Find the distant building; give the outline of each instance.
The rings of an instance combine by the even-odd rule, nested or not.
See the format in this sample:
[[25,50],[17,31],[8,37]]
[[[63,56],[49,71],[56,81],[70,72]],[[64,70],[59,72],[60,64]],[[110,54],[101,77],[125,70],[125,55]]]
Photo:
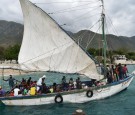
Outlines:
[[114,59],[113,63],[115,64],[119,64],[119,63],[123,64],[127,64],[127,59],[125,55],[113,55],[113,61]]

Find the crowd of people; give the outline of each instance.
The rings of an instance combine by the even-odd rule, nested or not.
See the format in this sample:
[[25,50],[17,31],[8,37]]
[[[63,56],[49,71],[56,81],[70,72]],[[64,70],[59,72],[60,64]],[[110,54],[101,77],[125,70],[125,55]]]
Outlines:
[[[71,90],[76,89],[81,89],[81,82],[79,77],[75,80],[77,81],[73,81],[73,77],[72,79],[71,77],[68,83],[65,76],[64,75],[61,81],[61,84],[59,84],[53,83],[53,85],[47,86],[46,87],[45,81],[46,77],[44,74],[41,78],[40,77],[38,81],[33,81],[31,77],[27,78],[29,79],[27,80],[23,78],[21,79],[23,80],[19,81],[12,77],[12,75],[10,75],[9,79],[6,79],[8,80],[3,79],[4,81],[8,81],[10,89],[9,93],[8,91],[7,93],[0,85],[0,96],[4,96],[6,95],[11,96],[28,95],[33,95],[42,94],[53,93],[58,92]],[[19,84],[14,85],[16,80]]]
[[[10,91],[8,93],[9,96],[27,95],[32,95],[41,94],[52,93],[66,91],[75,89],[79,89],[83,88],[83,83],[81,82],[79,76],[74,82],[73,78],[70,78],[68,82],[67,81],[65,76],[62,77],[61,82],[60,84],[52,83],[54,84],[50,86],[46,86],[45,82],[46,76],[44,75],[37,81],[33,81],[31,77],[27,78],[29,79],[27,80],[23,78],[21,79],[23,80],[19,81],[13,78],[11,74],[9,78],[10,79],[5,80],[5,79],[2,80],[7,81],[8,81],[10,89]],[[119,64],[115,66],[113,65],[110,66],[112,67],[107,66],[107,75],[106,73],[107,82],[108,84],[114,82],[121,80],[127,77],[127,74],[128,70],[126,65],[122,66],[123,65]],[[96,81],[97,80],[92,80],[92,85],[90,86],[96,85],[94,86],[98,86],[103,85],[102,82]],[[6,91],[0,86],[0,96],[2,96],[7,95]],[[19,84],[16,84],[15,86],[15,81],[19,82]]]
[[119,64],[114,66],[115,65],[111,65],[111,66],[110,68],[108,64],[107,69],[107,73],[106,78],[107,76],[107,82],[110,83],[121,80],[127,77],[128,70],[126,65],[126,63],[123,67],[120,62]]

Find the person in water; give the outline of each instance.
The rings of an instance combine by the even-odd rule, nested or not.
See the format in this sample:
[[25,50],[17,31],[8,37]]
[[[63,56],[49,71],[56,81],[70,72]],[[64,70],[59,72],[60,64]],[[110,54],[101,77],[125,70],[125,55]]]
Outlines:
[[3,78],[4,81],[8,81],[9,82],[9,86],[11,90],[14,86],[15,84],[14,81],[17,80],[13,78],[11,74],[10,77],[6,80]]

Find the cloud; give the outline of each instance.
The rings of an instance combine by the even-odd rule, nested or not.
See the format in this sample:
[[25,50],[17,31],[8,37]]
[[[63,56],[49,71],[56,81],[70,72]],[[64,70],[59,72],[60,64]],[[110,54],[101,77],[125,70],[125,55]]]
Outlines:
[[0,7],[2,10],[0,18],[0,20],[5,20],[18,22],[22,22],[22,14],[19,2],[19,0],[1,0],[0,3]]
[[114,0],[108,0],[110,1],[106,2],[105,7],[106,5],[106,10],[107,14],[111,17],[111,19],[113,22],[114,27],[117,29],[120,35],[130,36],[134,36],[135,34],[135,28],[134,30],[135,22],[134,24],[135,17],[135,13],[134,15],[135,9],[135,1],[133,0],[119,0],[114,2]]
[[[78,31],[82,29],[88,29],[98,21],[100,17],[101,7],[101,3],[98,0],[92,0],[94,1],[98,1],[94,4],[93,2],[82,2],[85,0],[64,0],[64,2],[68,2],[66,3],[62,3],[63,1],[61,0],[29,0],[32,1],[34,3],[49,3],[47,4],[36,4],[48,13],[50,12],[54,12],[54,14],[49,15],[54,18],[60,25],[67,24],[61,27],[71,31]],[[105,5],[105,9],[107,20],[108,26],[107,26],[109,33],[126,36],[134,36],[135,34],[135,27],[134,29],[135,23],[135,13],[134,15],[135,9],[135,1],[133,0],[116,0],[118,1],[110,0],[104,0]],[[23,23],[23,17],[20,5],[19,0],[1,0],[0,3],[0,20],[4,20],[13,21],[21,23]],[[100,25],[96,25],[95,28],[91,29],[94,31],[98,31],[97,26],[99,26]],[[97,6],[97,10],[94,10],[94,5],[96,9],[96,5]],[[48,4],[50,3],[55,3],[53,4]],[[89,1],[93,1],[91,0],[86,0]],[[72,3],[72,4],[70,3],[71,1]],[[76,12],[75,10],[76,8]]]

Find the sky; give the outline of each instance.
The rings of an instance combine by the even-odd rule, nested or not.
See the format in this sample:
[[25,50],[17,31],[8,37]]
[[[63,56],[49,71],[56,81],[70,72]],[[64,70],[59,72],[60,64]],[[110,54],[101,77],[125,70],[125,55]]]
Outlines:
[[[33,3],[37,3],[36,5],[40,7],[48,13],[55,13],[49,15],[54,18],[64,29],[74,32],[76,32],[83,29],[90,29],[94,31],[97,31],[97,25],[95,24],[100,18],[101,14],[101,4],[100,0],[29,0]],[[135,0],[104,0],[104,4],[106,17],[107,27],[107,33],[111,33],[120,36],[129,36],[127,37],[135,36]],[[20,5],[19,0],[0,0],[0,20],[4,20],[17,22],[23,24],[23,16]],[[92,29],[90,28],[94,25],[95,25]],[[46,3],[44,4],[39,4],[41,3]]]

